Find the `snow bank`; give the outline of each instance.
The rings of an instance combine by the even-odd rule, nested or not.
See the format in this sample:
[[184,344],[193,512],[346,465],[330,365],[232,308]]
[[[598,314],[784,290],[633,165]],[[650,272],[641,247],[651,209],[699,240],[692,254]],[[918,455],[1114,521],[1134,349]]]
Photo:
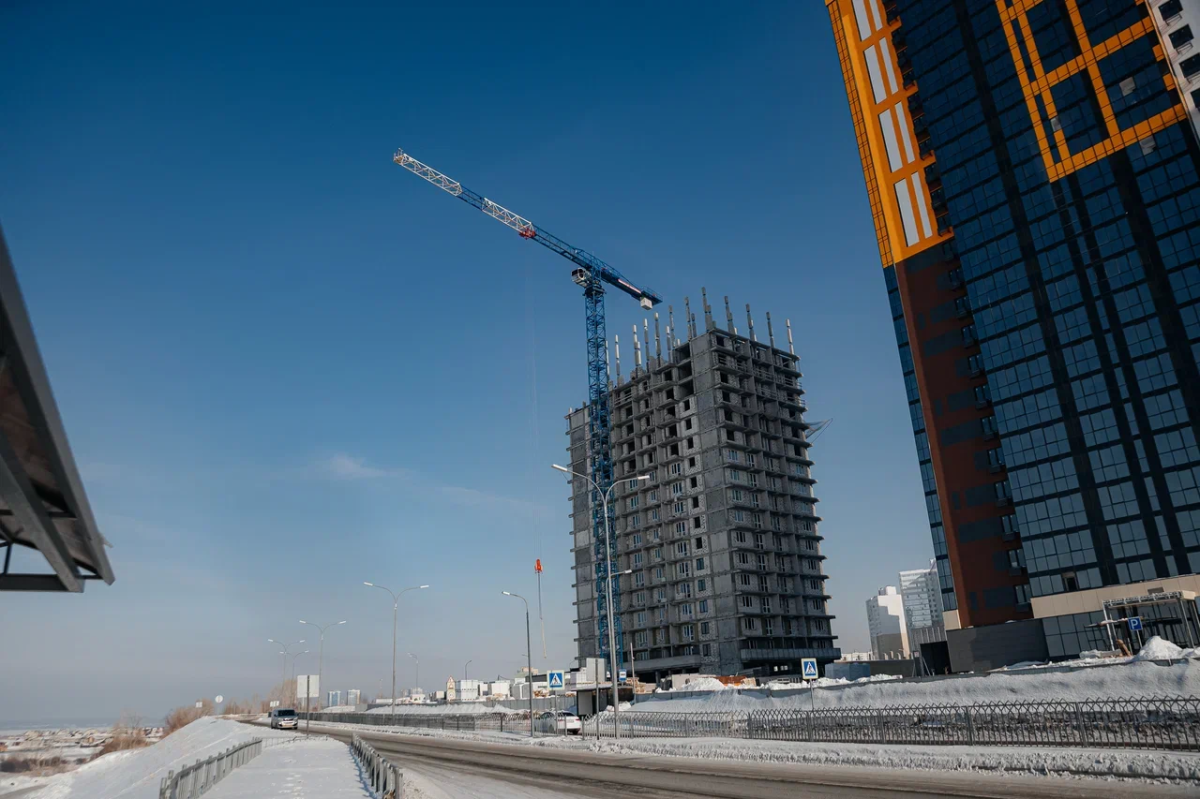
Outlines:
[[321,709],[323,710],[318,712],[327,713],[350,712],[355,712],[357,706],[353,705],[336,705]]
[[1134,658],[1138,661],[1155,660],[1165,660],[1180,659],[1184,657],[1184,650],[1170,641],[1165,640],[1158,636],[1153,636],[1147,641]]
[[223,719],[205,718],[196,721],[149,747],[112,753],[98,758],[74,771],[53,777],[37,790],[25,795],[22,799],[157,799],[161,780],[172,769],[177,771],[187,765],[254,738],[291,738],[296,734],[253,727]]
[[[1018,700],[1056,700],[1079,701],[1095,698],[1122,698],[1144,696],[1200,696],[1200,661],[1190,660],[1164,666],[1145,661],[1082,669],[1027,669],[986,674],[919,680],[870,680],[824,687],[819,684],[812,698],[818,708],[873,707],[910,704],[958,704]],[[811,692],[801,689],[794,694],[769,696],[757,691],[715,691],[703,696],[671,699],[669,694],[654,694],[639,700],[636,710],[643,712],[719,712],[773,709],[808,709]]]

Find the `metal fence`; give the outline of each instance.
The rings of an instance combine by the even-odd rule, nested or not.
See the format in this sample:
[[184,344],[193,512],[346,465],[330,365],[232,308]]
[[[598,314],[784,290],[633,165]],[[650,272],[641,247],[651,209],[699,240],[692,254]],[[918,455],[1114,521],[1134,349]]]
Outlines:
[[359,735],[355,734],[350,745],[351,751],[363,770],[365,779],[371,790],[378,799],[401,799],[404,795],[402,770],[382,756],[369,744],[364,741]]
[[[1200,751],[1200,697],[1175,697],[1108,700],[1004,702],[963,705],[919,705],[876,708],[849,708],[810,710],[771,710],[719,713],[668,713],[624,711],[615,716],[622,737],[728,737],[786,741],[988,746],[999,745],[1081,746],[1166,749]],[[586,734],[609,738],[617,734],[611,711],[594,716],[585,727]]]
[[234,769],[246,763],[261,754],[264,742],[260,739],[254,739],[203,760],[197,760],[195,764],[185,767],[177,775],[173,770],[161,781],[159,799],[196,799],[211,789]]

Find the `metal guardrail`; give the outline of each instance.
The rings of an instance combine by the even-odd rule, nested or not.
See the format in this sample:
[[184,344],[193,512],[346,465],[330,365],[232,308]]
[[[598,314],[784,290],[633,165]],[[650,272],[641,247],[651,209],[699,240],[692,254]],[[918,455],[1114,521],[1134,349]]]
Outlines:
[[[1001,702],[966,705],[927,705],[809,710],[771,710],[717,713],[671,713],[623,711],[616,718],[621,737],[725,737],[783,741],[986,746],[1086,746],[1110,748],[1150,748],[1200,752],[1200,697],[1152,697],[1114,700]],[[616,735],[614,714],[605,711],[589,720],[584,733],[602,738]]]
[[159,799],[196,799],[210,790],[234,769],[247,763],[263,751],[263,739],[254,739],[203,760],[197,760],[195,764],[185,767],[177,774],[172,769],[162,781],[160,785]]
[[351,751],[363,770],[368,785],[377,799],[401,799],[404,795],[402,770],[377,752],[373,747],[362,739],[359,735],[355,734],[350,745]]

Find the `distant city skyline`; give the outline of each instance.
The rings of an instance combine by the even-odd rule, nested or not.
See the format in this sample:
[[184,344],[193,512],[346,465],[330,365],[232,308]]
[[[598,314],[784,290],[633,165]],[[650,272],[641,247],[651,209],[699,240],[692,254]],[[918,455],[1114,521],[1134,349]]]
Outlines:
[[[659,5],[520,14],[471,3],[403,9],[293,8],[286,17],[122,6],[76,10],[68,18],[35,3],[0,10],[0,101],[7,111],[0,216],[72,448],[117,576],[114,586],[90,585],[82,596],[6,594],[0,606],[0,640],[9,642],[0,678],[3,716],[155,716],[200,698],[265,696],[280,680],[280,656],[265,640],[310,638],[298,618],[350,619],[326,637],[322,683],[390,691],[392,600],[360,583],[433,586],[401,599],[397,688],[414,685],[413,652],[427,687],[463,673],[512,675],[524,662],[524,611],[498,602],[502,589],[536,597],[534,559],[542,559],[547,658],[534,657],[537,669],[570,667],[576,652],[566,486],[549,465],[561,458],[563,415],[586,400],[582,303],[566,264],[391,164],[399,145],[648,283],[675,305],[701,288],[792,319],[811,420],[834,418],[812,450],[837,647],[866,649],[861,599],[895,576],[894,562],[921,564],[932,555],[898,358],[836,50],[820,4],[694,7],[686,16]],[[490,70],[469,68],[433,40],[396,40],[400,22],[452,34]],[[610,302],[609,331],[625,330],[644,314]],[[297,673],[317,673],[316,652],[298,659]]]

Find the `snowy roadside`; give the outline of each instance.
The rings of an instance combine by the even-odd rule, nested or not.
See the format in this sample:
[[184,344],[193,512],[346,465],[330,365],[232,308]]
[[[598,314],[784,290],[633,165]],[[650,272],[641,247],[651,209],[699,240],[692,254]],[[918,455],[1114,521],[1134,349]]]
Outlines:
[[328,727],[368,732],[615,754],[633,754],[787,764],[929,770],[969,771],[1099,778],[1122,778],[1153,781],[1161,780],[1200,784],[1200,754],[1150,750],[1071,748],[996,747],[883,745],[840,743],[812,743],[715,738],[689,739],[672,738],[602,739],[556,736],[532,738],[514,733],[491,731],[470,732],[348,724],[322,724]]
[[296,733],[257,728],[224,719],[205,718],[196,721],[149,747],[112,753],[101,757],[73,771],[48,778],[39,789],[23,795],[21,799],[157,799],[161,781],[168,773],[254,738],[261,738],[268,743],[297,738]]

